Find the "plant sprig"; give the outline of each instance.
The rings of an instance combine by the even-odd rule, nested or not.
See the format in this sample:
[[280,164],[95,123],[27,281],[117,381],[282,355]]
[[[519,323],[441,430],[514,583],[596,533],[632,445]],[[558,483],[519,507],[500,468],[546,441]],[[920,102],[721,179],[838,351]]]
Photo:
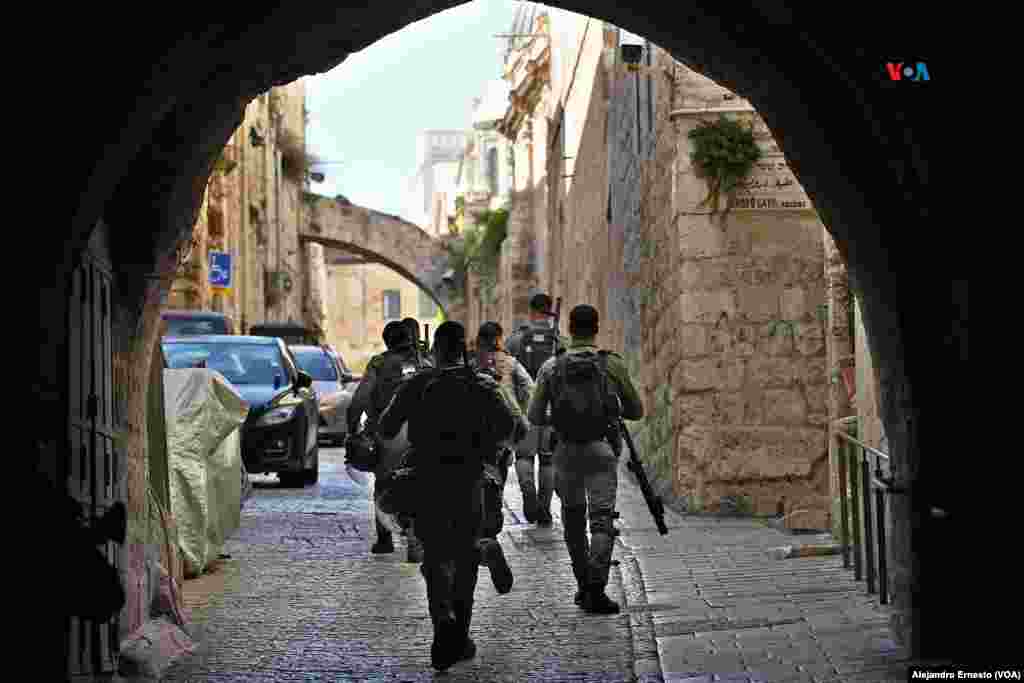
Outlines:
[[[743,180],[747,177],[762,154],[754,139],[753,125],[747,126],[735,120],[722,116],[716,121],[703,121],[687,134],[694,146],[690,157],[699,177],[706,179],[709,187],[709,194],[698,206],[712,206],[712,213],[720,212],[720,199],[723,194],[730,199]],[[728,213],[730,207],[728,201],[722,218]]]

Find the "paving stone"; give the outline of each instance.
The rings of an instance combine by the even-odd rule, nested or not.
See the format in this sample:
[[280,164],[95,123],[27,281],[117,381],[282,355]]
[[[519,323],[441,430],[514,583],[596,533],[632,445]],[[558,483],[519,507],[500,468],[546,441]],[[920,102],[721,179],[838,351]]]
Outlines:
[[[888,676],[902,654],[889,630],[887,608],[876,603],[836,557],[805,558],[783,563],[770,559],[765,550],[793,543],[791,536],[753,520],[683,517],[667,510],[668,536],[657,535],[632,476],[621,469],[618,506],[621,530],[609,594],[624,606],[622,615],[587,616],[571,602],[575,587],[564,544],[557,495],[553,506],[554,528],[542,529],[523,523],[521,494],[513,473],[505,490],[505,527],[501,540],[516,578],[512,593],[497,596],[484,569],[479,577],[472,633],[479,650],[475,660],[455,665],[445,677],[452,681],[692,681],[808,682],[822,680],[870,680],[871,675]],[[306,489],[280,489],[273,477],[256,478],[255,492],[243,512],[243,526],[225,549],[233,557],[213,575],[187,583],[183,592],[201,643],[196,654],[174,666],[162,680],[247,681],[290,680],[433,681],[429,660],[430,627],[423,583],[416,566],[405,563],[402,541],[394,555],[373,556],[367,551],[374,537],[368,491],[352,484],[346,475],[338,448],[321,450],[321,483]],[[827,533],[812,542],[831,542]]]

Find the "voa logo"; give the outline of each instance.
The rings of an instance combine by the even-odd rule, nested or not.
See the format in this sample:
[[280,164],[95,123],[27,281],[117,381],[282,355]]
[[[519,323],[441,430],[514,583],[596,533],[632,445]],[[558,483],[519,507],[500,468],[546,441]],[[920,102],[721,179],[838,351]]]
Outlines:
[[925,62],[907,63],[899,62],[901,63],[886,63],[886,70],[891,81],[899,81],[903,80],[912,81],[930,81],[928,69]]

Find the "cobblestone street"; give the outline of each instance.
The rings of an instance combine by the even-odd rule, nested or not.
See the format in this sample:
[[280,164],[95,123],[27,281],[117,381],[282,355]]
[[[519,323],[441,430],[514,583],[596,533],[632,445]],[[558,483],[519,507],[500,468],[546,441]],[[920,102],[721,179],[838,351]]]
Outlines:
[[[168,669],[162,681],[423,681],[441,677],[450,681],[890,681],[906,681],[906,658],[889,633],[887,612],[842,565],[841,556],[777,560],[767,551],[799,540],[752,520],[716,520],[667,514],[669,536],[658,536],[631,476],[620,475],[620,540],[608,593],[624,606],[621,615],[588,616],[572,603],[575,588],[561,532],[556,496],[554,528],[538,529],[521,520],[521,496],[513,473],[506,489],[506,525],[501,539],[516,579],[510,594],[497,596],[485,568],[481,572],[471,633],[478,646],[478,657],[437,675],[430,666],[429,649],[432,634],[419,567],[406,562],[403,543],[391,555],[371,556],[372,530],[367,488],[352,481],[343,467],[341,449],[322,449],[320,484],[306,489],[280,489],[274,477],[253,477],[257,489],[244,508],[242,527],[226,547],[226,556],[206,576],[185,583],[184,597],[198,649]],[[800,537],[804,543],[820,542],[828,537]]]

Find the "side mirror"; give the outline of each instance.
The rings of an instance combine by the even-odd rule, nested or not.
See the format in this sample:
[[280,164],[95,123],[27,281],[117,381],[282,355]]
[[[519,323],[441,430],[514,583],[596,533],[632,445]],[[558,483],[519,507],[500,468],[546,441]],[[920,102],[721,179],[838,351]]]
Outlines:
[[304,371],[299,370],[297,375],[296,384],[296,388],[307,388],[312,386],[313,381],[312,376]]

